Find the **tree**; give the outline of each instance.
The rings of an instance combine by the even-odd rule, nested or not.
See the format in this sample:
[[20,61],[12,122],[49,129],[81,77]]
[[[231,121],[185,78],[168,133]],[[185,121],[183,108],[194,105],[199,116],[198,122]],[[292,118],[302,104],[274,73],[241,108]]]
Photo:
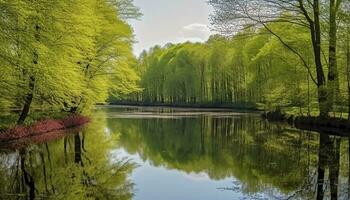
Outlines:
[[23,124],[32,109],[53,110],[59,112],[63,110],[74,110],[86,113],[96,102],[104,102],[111,93],[119,97],[138,90],[137,83],[139,79],[134,70],[135,59],[131,52],[131,45],[133,41],[132,29],[126,20],[140,17],[138,9],[133,5],[131,0],[93,0],[87,2],[80,0],[74,2],[65,0],[29,1],[20,0],[15,2],[8,0],[0,1],[0,28],[0,64],[1,68],[0,83],[0,100],[2,109],[18,108],[21,110],[16,124]]
[[[76,90],[72,88],[76,86],[79,79],[75,78],[78,74],[74,66],[70,56],[75,54],[69,46],[61,45],[60,42],[65,42],[70,41],[68,37],[60,35],[61,31],[68,31],[68,27],[65,28],[63,21],[57,21],[57,19],[65,15],[71,16],[70,13],[58,12],[69,6],[65,3],[57,3],[56,7],[49,6],[50,2],[35,2],[19,1],[15,3],[4,2],[5,13],[11,13],[6,20],[6,25],[1,29],[5,37],[2,39],[7,41],[8,46],[3,46],[4,51],[1,56],[3,64],[10,66],[17,71],[18,77],[13,77],[14,84],[16,79],[20,80],[15,91],[16,95],[16,105],[23,107],[18,120],[18,124],[22,124],[27,116],[31,107],[32,103],[38,99],[43,102],[48,102],[54,106],[63,103],[62,99],[66,98],[72,94],[76,94]],[[68,73],[70,77],[74,77],[70,83],[65,82],[62,78],[66,76]],[[66,70],[59,70],[62,66]],[[65,61],[61,58],[67,58]]]
[[84,58],[78,62],[84,77],[84,88],[81,94],[73,102],[74,106],[71,108],[71,112],[82,112],[89,111],[91,107],[97,102],[101,103],[107,99],[111,91],[116,96],[127,94],[138,90],[136,85],[138,78],[134,71],[132,70],[130,65],[132,64],[134,58],[131,52],[132,37],[132,31],[130,26],[125,21],[118,18],[119,14],[116,6],[103,0],[97,0],[94,6],[97,7],[94,15],[97,18],[98,26],[94,26],[95,31],[90,37],[93,41],[93,48],[83,50]]
[[[320,117],[327,117],[330,110],[328,102],[329,102],[329,97],[326,86],[326,81],[322,61],[321,23],[320,16],[320,0],[306,1],[302,0],[282,1],[255,0],[251,1],[225,0],[213,0],[208,2],[215,8],[215,13],[212,18],[213,23],[216,28],[224,33],[229,33],[236,32],[243,27],[248,26],[261,26],[265,28],[273,35],[278,38],[282,44],[299,58],[308,71],[310,76],[318,88],[318,97],[320,113]],[[281,22],[284,23],[297,25],[308,29],[310,34],[311,42],[313,49],[314,59],[314,63],[316,74],[316,78],[312,77],[311,67],[307,62],[301,53],[296,50],[273,30],[268,24]],[[331,79],[336,76],[336,69],[333,58],[332,61],[330,72]],[[336,1],[336,6],[331,8],[335,12],[341,1]],[[333,37],[334,24],[331,32]],[[333,15],[329,18],[333,19]]]
[[345,58],[345,64],[344,62],[345,68],[346,80],[347,84],[348,102],[347,104],[348,108],[348,114],[349,112],[348,118],[350,121],[350,35],[350,13],[349,15],[350,9],[350,2],[346,0],[341,8],[339,15],[340,20],[339,25],[340,39],[342,46],[341,44],[341,49],[343,53],[343,57]]
[[337,35],[338,27],[337,16],[342,3],[342,0],[329,0],[330,3],[329,8],[329,67],[328,78],[329,84],[328,82],[329,88],[329,107],[333,106],[335,102],[335,99],[342,98],[338,95],[340,95],[338,66],[337,65]]

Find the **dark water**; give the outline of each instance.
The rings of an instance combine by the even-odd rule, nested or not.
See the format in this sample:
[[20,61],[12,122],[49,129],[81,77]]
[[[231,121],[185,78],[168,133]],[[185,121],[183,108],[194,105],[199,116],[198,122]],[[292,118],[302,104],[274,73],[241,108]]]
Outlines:
[[30,144],[25,148],[0,152],[0,199],[66,199],[70,200],[91,199],[177,200],[224,200],[247,199],[329,199],[348,199],[349,183],[349,139],[324,134],[298,130],[285,125],[268,123],[260,118],[257,113],[237,113],[217,110],[119,107],[99,107],[94,113],[92,123],[81,130],[73,130],[64,138],[42,144]]

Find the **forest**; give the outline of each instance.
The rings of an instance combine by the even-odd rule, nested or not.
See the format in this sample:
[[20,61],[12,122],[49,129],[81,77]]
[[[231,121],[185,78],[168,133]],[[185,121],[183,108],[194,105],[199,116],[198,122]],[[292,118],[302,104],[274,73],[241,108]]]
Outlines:
[[[175,0],[109,0],[0,0],[0,199],[32,200],[39,199],[123,199],[127,200],[230,199],[350,199],[350,0]],[[198,40],[185,34],[192,27],[205,33],[205,39]],[[137,41],[140,35],[152,35],[150,41]],[[167,38],[170,29],[173,33],[174,40]],[[205,20],[197,20],[204,16]]]
[[30,123],[44,117],[56,116],[65,113],[77,113],[88,114],[97,102],[104,102],[109,95],[121,96],[138,90],[137,82],[139,78],[133,69],[133,65],[137,62],[132,52],[133,36],[133,31],[128,22],[129,19],[136,19],[141,16],[139,9],[134,6],[131,0],[105,1],[107,0],[71,1],[65,0],[29,1],[20,0],[16,1],[5,0],[0,2],[0,61],[1,65],[0,82],[0,108],[5,114],[1,115],[2,124],[17,124]]
[[138,59],[137,72],[141,78],[140,85],[143,91],[134,93],[127,101],[145,102],[151,104],[157,103],[189,105],[199,104],[203,105],[243,107],[248,108],[254,107],[266,110],[282,109],[286,112],[295,113],[299,115],[319,115],[326,118],[331,115],[346,117],[350,104],[350,21],[349,1],[336,0],[324,1],[263,1],[213,0],[209,2],[215,10],[211,18],[213,27],[219,34],[211,36],[205,43],[198,43],[168,44],[164,46],[155,46],[149,50],[142,53]]
[[[87,3],[51,0],[34,2],[20,1],[1,1],[0,6],[1,11],[0,52],[1,69],[0,82],[0,110],[17,112],[1,118],[4,122],[20,124],[36,120],[46,114],[54,115],[58,113],[89,113],[95,104],[110,102],[141,102],[146,104],[195,105],[205,105],[262,109],[267,110],[281,110],[299,115],[310,115],[346,117],[350,106],[350,33],[349,0],[312,1],[244,1],[214,0],[207,2],[215,9],[211,17],[212,29],[218,33],[212,36],[204,43],[189,42],[162,46],[157,45],[144,52],[137,58],[132,54],[133,30],[127,20],[140,18],[141,13],[131,0],[108,1],[104,0],[92,0]],[[39,112],[31,113],[31,109]]]

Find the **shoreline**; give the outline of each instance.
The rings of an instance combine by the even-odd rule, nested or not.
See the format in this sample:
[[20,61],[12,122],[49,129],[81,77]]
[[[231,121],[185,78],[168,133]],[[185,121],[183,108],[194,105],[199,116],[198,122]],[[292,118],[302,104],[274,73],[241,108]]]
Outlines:
[[0,133],[0,144],[8,143],[11,142],[15,142],[19,140],[34,137],[39,137],[43,135],[47,135],[47,134],[79,127],[83,126],[90,122],[90,118],[84,116],[76,115],[72,115],[62,119],[49,119],[41,120],[31,125],[18,125],[1,132]]
[[[321,132],[333,135],[343,136],[350,137],[350,121],[342,118],[331,117],[324,119],[318,117],[306,116],[297,116],[285,114],[277,111],[267,111],[261,114],[262,118],[266,119],[270,122],[287,123],[292,126],[301,130],[305,130],[312,131]],[[227,105],[200,104],[179,104],[157,103],[129,102],[115,102],[113,103],[107,104],[104,106],[131,106],[150,107],[173,108],[177,108],[210,109],[221,109],[229,111],[243,111],[260,112],[264,112],[255,107],[239,107],[238,104],[229,106]]]
[[154,103],[134,102],[111,102],[113,103],[105,104],[107,107],[108,105],[113,106],[134,106],[149,107],[153,107],[174,108],[191,108],[202,109],[200,108],[207,109],[217,109],[236,110],[257,111],[262,111],[255,106],[256,105],[250,104],[230,104],[232,105],[224,104],[223,105],[217,104],[205,104],[201,103],[197,104],[181,104],[161,103]]
[[315,131],[318,132],[334,135],[350,137],[350,121],[342,118],[328,117],[330,118],[324,118],[309,116],[297,116],[285,114],[278,111],[270,111],[263,114],[261,116],[271,122],[284,122],[289,124],[301,130]]

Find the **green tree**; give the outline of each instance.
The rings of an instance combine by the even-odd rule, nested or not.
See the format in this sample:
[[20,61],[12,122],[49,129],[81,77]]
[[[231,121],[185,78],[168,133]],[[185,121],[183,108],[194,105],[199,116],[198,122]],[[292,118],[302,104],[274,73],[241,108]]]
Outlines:
[[86,114],[96,102],[104,102],[110,94],[120,97],[132,92],[139,90],[137,83],[139,79],[133,68],[136,62],[131,47],[133,40],[132,29],[126,20],[140,17],[139,11],[130,0],[119,0],[115,1],[103,0],[94,0],[87,2],[79,0],[74,2],[65,0],[29,1],[20,0],[15,2],[7,0],[0,2],[0,9],[1,13],[0,20],[0,60],[1,72],[0,79],[1,109],[8,109],[17,108],[21,110],[16,124],[23,124],[32,109],[53,110],[57,112],[64,110],[78,111]]

